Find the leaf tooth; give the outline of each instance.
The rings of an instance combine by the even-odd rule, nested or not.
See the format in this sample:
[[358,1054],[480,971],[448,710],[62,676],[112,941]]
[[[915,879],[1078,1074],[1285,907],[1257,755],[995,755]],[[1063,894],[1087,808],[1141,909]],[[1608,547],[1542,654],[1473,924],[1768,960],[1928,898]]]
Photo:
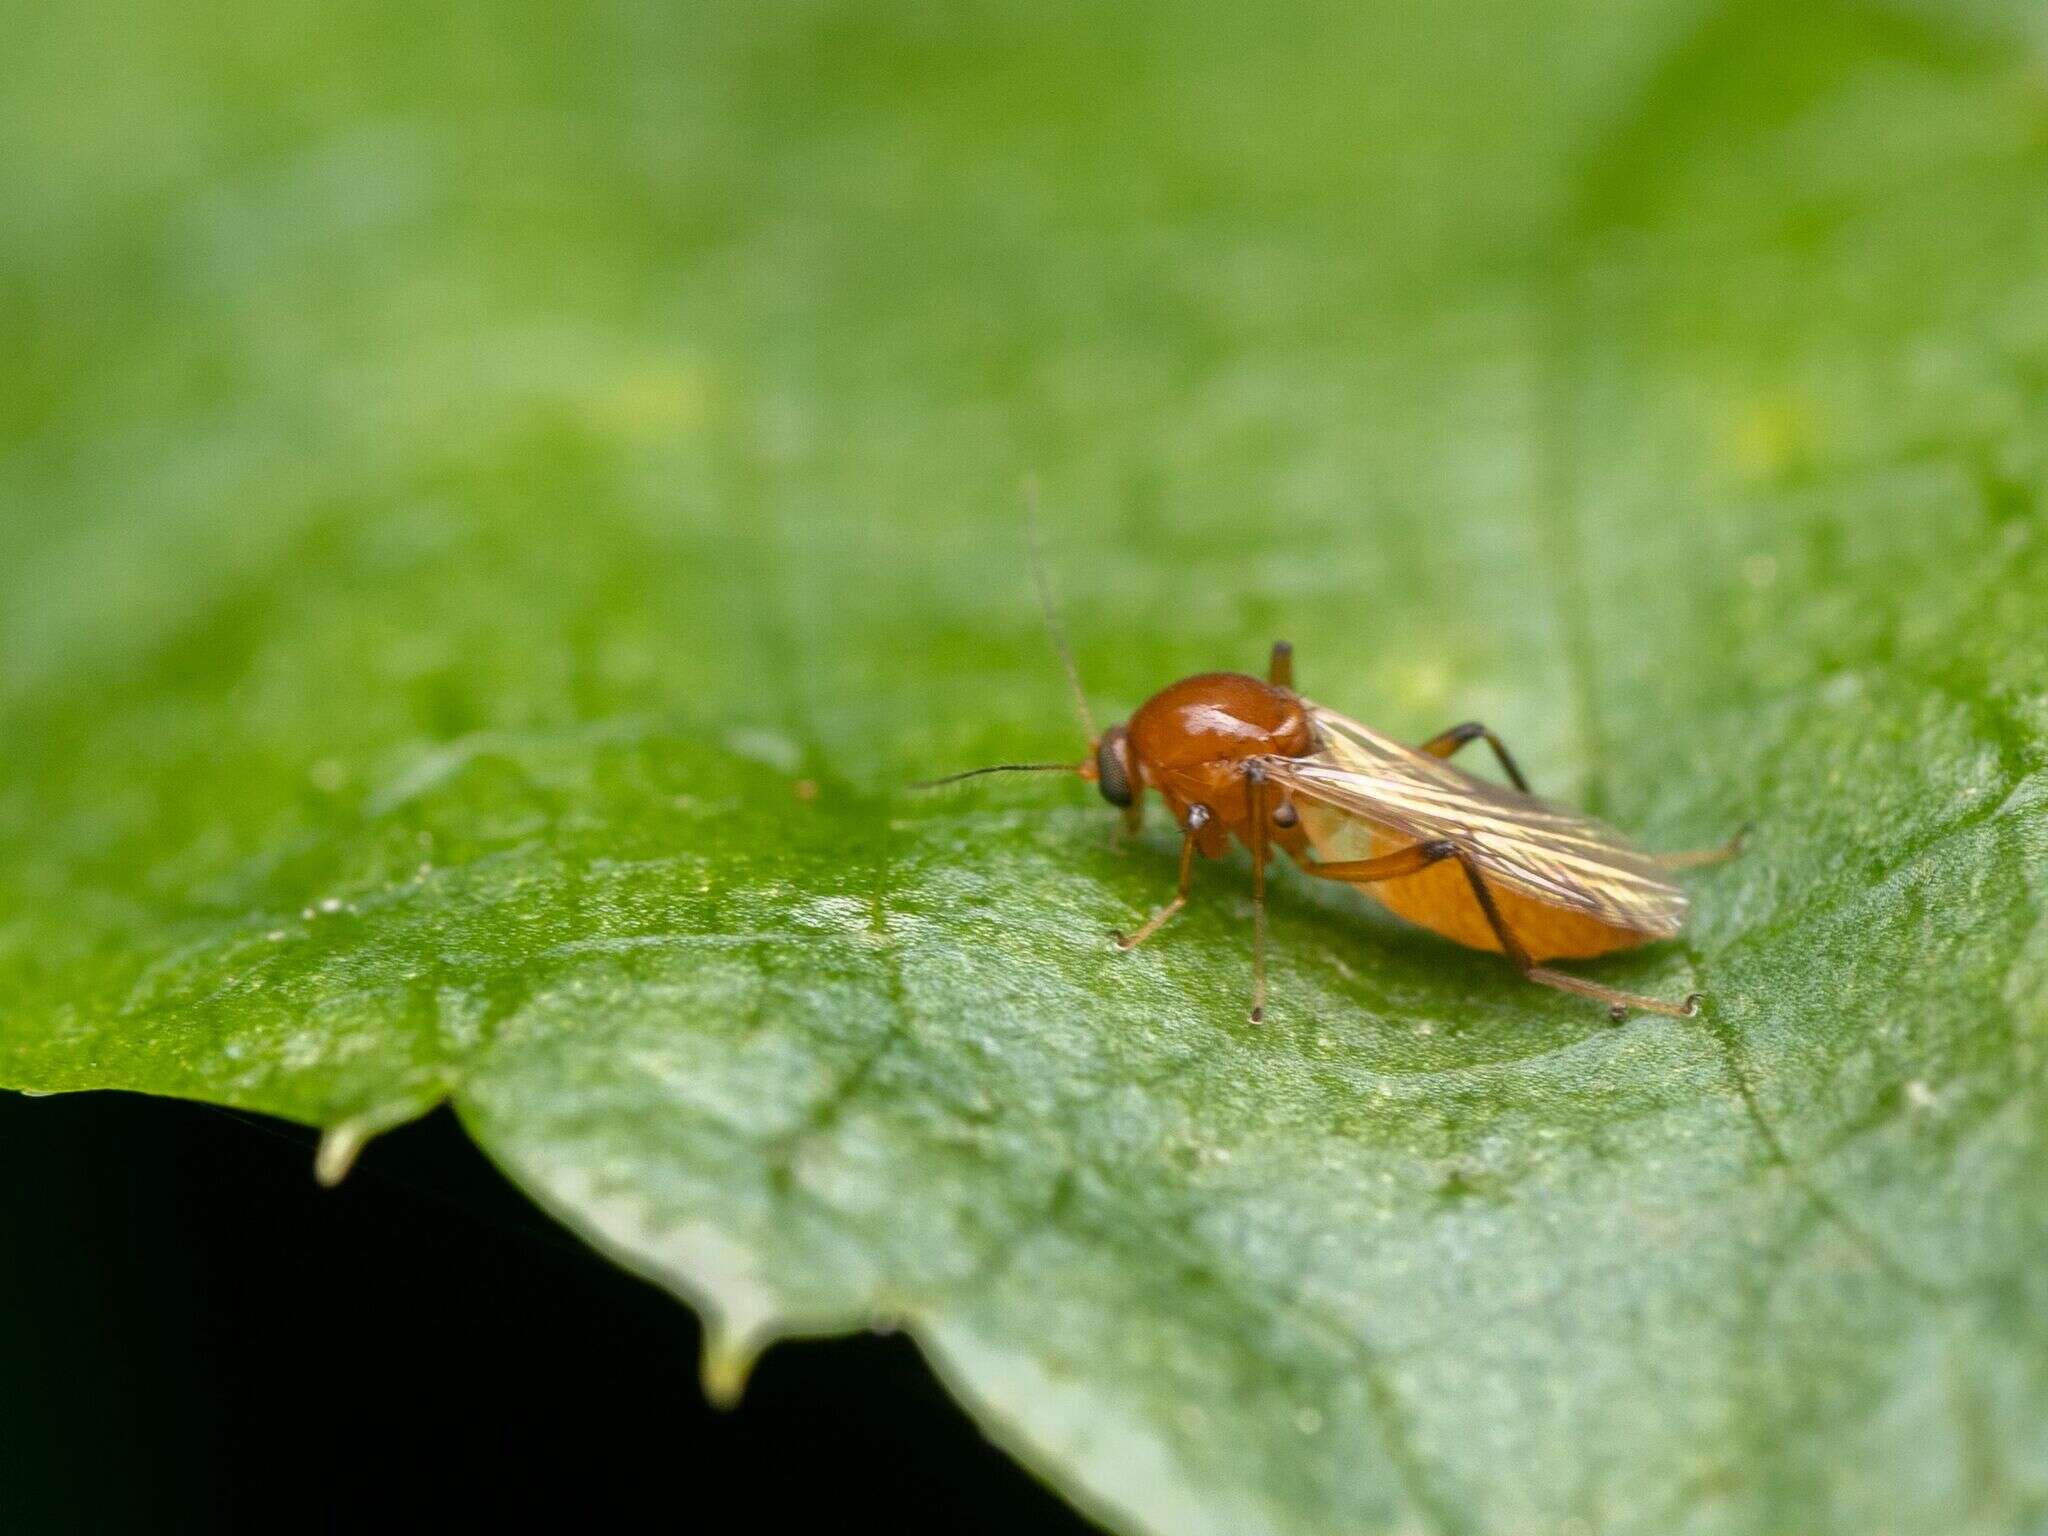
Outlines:
[[351,1117],[324,1128],[314,1158],[313,1171],[317,1183],[325,1188],[334,1188],[346,1177],[363,1147],[378,1128],[373,1123],[363,1117]]
[[726,1409],[736,1408],[760,1354],[763,1341],[754,1335],[732,1331],[707,1319],[700,1362],[700,1378],[706,1398],[715,1408]]

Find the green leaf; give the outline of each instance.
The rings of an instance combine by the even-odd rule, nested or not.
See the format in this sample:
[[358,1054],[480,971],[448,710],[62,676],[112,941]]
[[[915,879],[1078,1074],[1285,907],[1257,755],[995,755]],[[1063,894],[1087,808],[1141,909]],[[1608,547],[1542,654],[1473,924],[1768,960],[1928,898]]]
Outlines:
[[[704,1311],[718,1392],[772,1336],[904,1325],[999,1439],[1118,1527],[1163,1532],[2004,1533],[2048,1519],[2047,867],[2048,31],[2021,0],[1094,7],[993,1],[960,7],[354,7],[323,22],[255,8],[40,9],[15,21],[0,169],[0,946],[0,1081],[36,1092],[117,1086],[241,1105],[326,1127],[329,1176],[365,1137],[449,1100],[489,1156],[568,1224]],[[1314,696],[1410,738],[1474,716],[1501,731],[1541,788],[1669,848],[1757,828],[1748,857],[1700,876],[1689,935],[1588,973],[1707,1007],[1697,1020],[1607,1018],[1329,891],[1278,881],[1270,1022],[1248,1025],[1248,881],[1241,861],[1201,868],[1188,914],[1128,957],[1105,940],[1170,890],[1174,837],[1158,822],[1130,847],[1079,784],[1018,778],[917,798],[906,781],[986,761],[1081,752],[1026,579],[1015,489],[1034,470],[1081,669],[1106,718],[1191,670],[1254,666],[1284,633]]]

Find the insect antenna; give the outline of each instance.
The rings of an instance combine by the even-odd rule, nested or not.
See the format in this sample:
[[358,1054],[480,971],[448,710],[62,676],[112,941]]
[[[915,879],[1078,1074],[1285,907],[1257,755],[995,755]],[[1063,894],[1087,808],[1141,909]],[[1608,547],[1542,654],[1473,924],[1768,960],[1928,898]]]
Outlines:
[[1071,763],[1028,763],[992,765],[968,770],[929,780],[916,782],[909,786],[915,790],[929,790],[982,775],[1012,772],[1059,772],[1071,774],[1077,771],[1076,765]]
[[1075,708],[1090,743],[1091,761],[1080,764],[1047,762],[1003,764],[980,767],[912,784],[913,791],[933,789],[983,775],[1016,772],[1057,772],[1093,777],[1092,756],[1099,734],[1061,623],[1043,559],[1038,526],[1038,488],[1036,476],[1026,476],[1023,488],[1025,530],[1034,584],[1047,630],[1071,687]]
[[1037,476],[1028,475],[1023,486],[1026,536],[1033,580],[1048,633],[1060,659],[1070,685],[1077,713],[1091,745],[1100,738],[1057,608],[1042,552],[1039,529],[1039,492]]

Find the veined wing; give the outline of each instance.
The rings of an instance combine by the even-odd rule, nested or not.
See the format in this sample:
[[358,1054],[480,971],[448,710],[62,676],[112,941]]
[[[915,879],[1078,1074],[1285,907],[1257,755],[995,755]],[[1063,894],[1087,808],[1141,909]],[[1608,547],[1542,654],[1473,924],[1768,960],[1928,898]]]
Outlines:
[[1266,759],[1271,776],[1302,803],[1313,833],[1312,806],[1354,819],[1402,843],[1449,839],[1466,851],[1487,879],[1549,904],[1583,912],[1611,924],[1654,937],[1668,937],[1679,931],[1688,899],[1649,858],[1604,824],[1466,773],[1450,763],[1388,738],[1334,711],[1308,703],[1319,750],[1307,757]]

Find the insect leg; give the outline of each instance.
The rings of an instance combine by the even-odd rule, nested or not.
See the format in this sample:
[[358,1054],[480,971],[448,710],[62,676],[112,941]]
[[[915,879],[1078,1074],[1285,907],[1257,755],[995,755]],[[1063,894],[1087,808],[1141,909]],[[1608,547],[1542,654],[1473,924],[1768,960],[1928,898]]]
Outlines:
[[1135,790],[1129,802],[1120,812],[1120,822],[1111,837],[1112,846],[1120,851],[1126,841],[1134,838],[1142,831],[1144,814],[1143,795]]
[[1249,1017],[1252,1023],[1262,1022],[1266,989],[1265,949],[1266,945],[1266,870],[1269,854],[1268,831],[1265,804],[1267,774],[1263,764],[1254,760],[1247,763],[1245,770],[1250,806],[1250,821],[1252,826],[1251,851],[1253,875],[1254,947],[1254,995]]
[[1673,1017],[1689,1018],[1697,1015],[1700,994],[1691,994],[1683,1004],[1673,1004],[1657,998],[1612,988],[1575,976],[1535,965],[1504,919],[1488,885],[1473,860],[1461,850],[1456,854],[1475,896],[1506,956],[1526,980],[1607,1003],[1611,1017],[1619,1023],[1631,1008]]
[[1472,740],[1484,738],[1492,748],[1503,770],[1516,789],[1528,793],[1529,785],[1509,752],[1500,739],[1491,729],[1476,721],[1467,721],[1443,731],[1420,746],[1421,752],[1447,759]]
[[1152,935],[1185,906],[1191,884],[1197,834],[1208,823],[1211,814],[1204,805],[1190,806],[1181,855],[1176,895],[1142,924],[1135,932],[1127,936],[1119,932],[1112,933],[1112,938],[1118,949],[1127,951],[1136,947]]
[[1281,640],[1273,642],[1269,667],[1269,680],[1274,686],[1291,690],[1294,684],[1293,671],[1293,647],[1289,641]]
[[1411,845],[1394,852],[1366,859],[1329,862],[1314,862],[1297,856],[1297,861],[1304,872],[1312,876],[1357,884],[1374,883],[1415,873],[1457,853],[1455,844],[1442,839]]
[[1750,829],[1746,824],[1725,844],[1716,848],[1663,853],[1651,856],[1654,863],[1668,872],[1713,865],[1733,859],[1743,851]]

